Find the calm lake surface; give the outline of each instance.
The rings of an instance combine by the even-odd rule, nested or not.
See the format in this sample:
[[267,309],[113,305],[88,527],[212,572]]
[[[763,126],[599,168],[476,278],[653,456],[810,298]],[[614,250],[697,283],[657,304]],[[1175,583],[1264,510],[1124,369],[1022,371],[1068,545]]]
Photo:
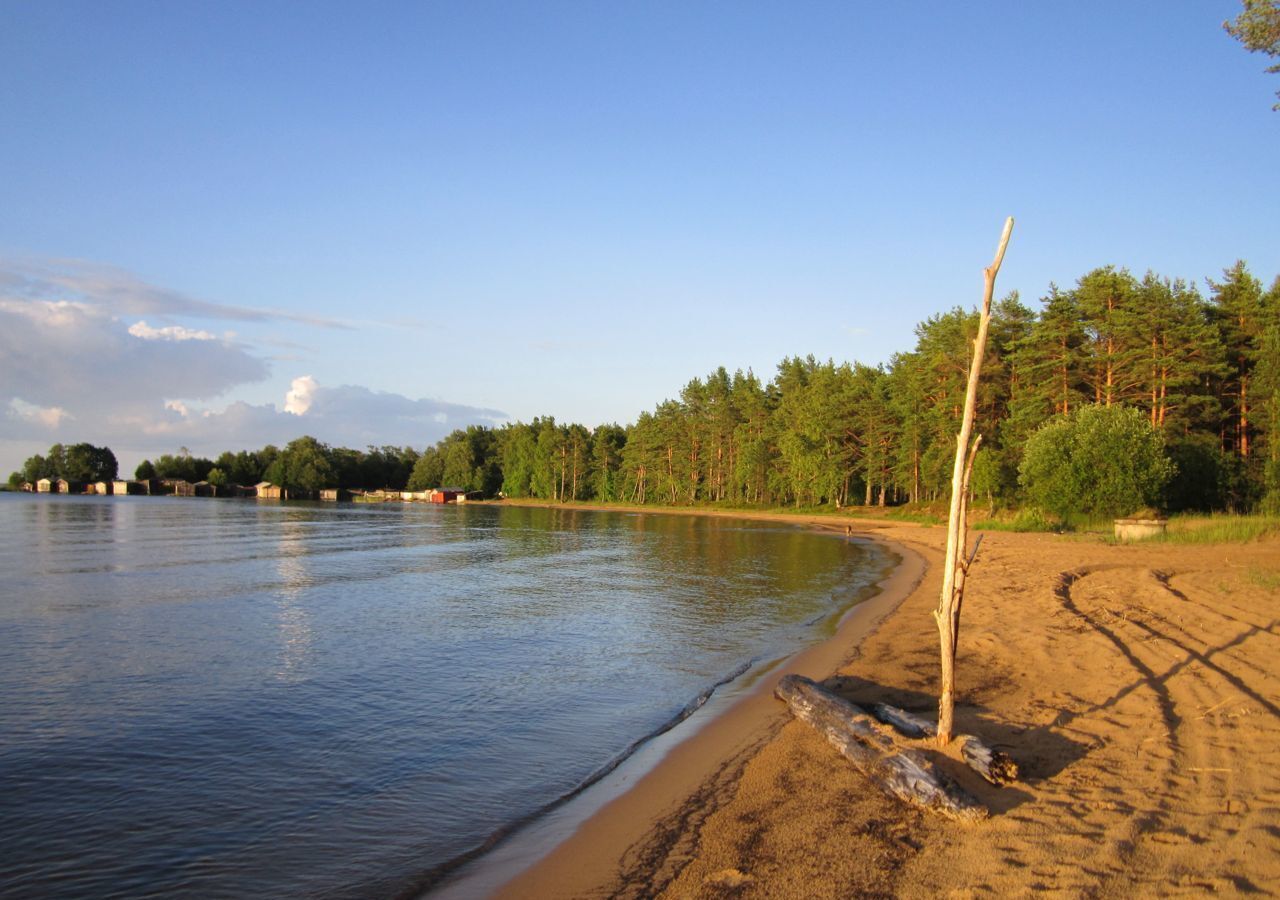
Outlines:
[[889,560],[875,547],[781,525],[709,518],[486,506],[280,504],[238,500],[2,495],[0,505],[0,888],[1,896],[394,896],[427,882],[438,867],[482,844],[489,835],[572,791],[744,666],[777,658],[829,633],[840,613],[885,573]]

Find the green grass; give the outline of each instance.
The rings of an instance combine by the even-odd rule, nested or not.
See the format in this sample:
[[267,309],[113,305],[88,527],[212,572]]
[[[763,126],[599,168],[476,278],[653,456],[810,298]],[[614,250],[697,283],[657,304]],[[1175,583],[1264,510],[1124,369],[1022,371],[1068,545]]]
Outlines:
[[1280,517],[1260,515],[1212,514],[1176,515],[1171,518],[1166,535],[1152,540],[1181,544],[1232,543],[1244,543],[1270,536],[1280,535]]
[[[1193,513],[1189,514],[1176,514],[1169,517],[1166,533],[1130,543],[1152,543],[1185,545],[1204,544],[1243,544],[1269,537],[1280,536],[1280,517],[1261,515],[1243,515],[1227,513]],[[1109,526],[1104,533],[1103,540],[1108,543],[1120,543],[1115,538]]]
[[1057,532],[1063,530],[1063,524],[1050,518],[1037,509],[1024,509],[1013,511],[1008,511],[983,519],[975,520],[971,526],[974,530],[1018,532]]
[[[1280,516],[1217,514],[1188,514],[1171,516],[1166,535],[1148,538],[1147,542],[1185,544],[1244,543],[1280,534]],[[1075,516],[1061,522],[1032,508],[1006,512],[974,521],[971,527],[975,530],[1022,532],[1055,532],[1069,534],[1079,539],[1101,539],[1109,543],[1115,543],[1112,519]]]
[[1080,536],[1094,536],[1100,533],[1111,535],[1113,528],[1113,520],[1109,518],[1099,518],[1080,515],[1072,515],[1062,519],[1036,508],[1023,508],[1003,511],[991,516],[974,520],[971,525],[973,530],[1016,532],[1027,533],[1031,532],[1069,534]]
[[946,517],[937,515],[931,512],[903,507],[889,509],[882,517],[896,521],[930,525],[946,524]]

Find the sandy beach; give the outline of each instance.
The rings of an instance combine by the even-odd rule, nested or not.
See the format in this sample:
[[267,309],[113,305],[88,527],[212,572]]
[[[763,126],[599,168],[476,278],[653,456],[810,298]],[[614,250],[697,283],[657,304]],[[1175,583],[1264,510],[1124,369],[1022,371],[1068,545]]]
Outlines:
[[[1280,540],[1234,545],[1111,545],[1089,537],[988,532],[969,583],[959,644],[957,724],[1013,756],[1023,769],[1019,784],[997,789],[939,753],[936,762],[992,810],[989,820],[959,826],[888,799],[770,694],[784,672],[799,671],[860,702],[880,700],[933,715],[937,680],[937,636],[930,613],[937,600],[945,529],[879,520],[848,520],[856,533],[886,542],[904,561],[875,598],[853,612],[835,637],[769,674],[754,692],[672,752],[630,791],[603,808],[557,849],[500,891],[502,897],[704,897],[1001,896],[1045,893],[1069,896],[1196,895],[1280,892],[1280,612]],[[844,521],[821,518],[811,525],[844,530]]]

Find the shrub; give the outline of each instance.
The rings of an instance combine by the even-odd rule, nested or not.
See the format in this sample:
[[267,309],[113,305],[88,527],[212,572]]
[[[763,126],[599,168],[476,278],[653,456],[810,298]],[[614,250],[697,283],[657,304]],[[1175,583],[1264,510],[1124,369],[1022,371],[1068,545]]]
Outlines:
[[[1266,491],[1260,503],[1260,509],[1264,514],[1272,516],[1280,516],[1280,458],[1274,458],[1267,461],[1264,470],[1264,480]],[[1279,435],[1272,439],[1280,439]]]
[[1093,405],[1080,408],[1070,416],[1051,420],[1034,433],[1028,441],[1019,473],[1019,481],[1032,503],[1063,517],[1078,514],[1112,517],[1126,515],[1143,506],[1160,504],[1162,492],[1175,470],[1165,454],[1162,436],[1139,410],[1118,406],[1106,407]]
[[971,480],[971,488],[974,498],[984,498],[994,510],[997,498],[1010,496],[1016,484],[1016,470],[1003,458],[990,448],[984,447],[979,450],[974,463]]
[[1039,508],[1029,508],[1020,511],[1013,521],[1013,530],[1020,532],[1046,532],[1056,530],[1060,527],[1060,523],[1050,521]]
[[1215,435],[1193,433],[1170,441],[1166,451],[1176,467],[1176,473],[1165,491],[1168,511],[1177,512],[1192,510],[1207,511],[1228,507],[1232,486],[1234,461],[1229,454],[1223,452]]
[[1051,520],[1039,508],[1024,508],[1013,514],[1006,514],[996,518],[975,521],[972,526],[975,530],[1017,532],[1048,532],[1061,530],[1063,523]]

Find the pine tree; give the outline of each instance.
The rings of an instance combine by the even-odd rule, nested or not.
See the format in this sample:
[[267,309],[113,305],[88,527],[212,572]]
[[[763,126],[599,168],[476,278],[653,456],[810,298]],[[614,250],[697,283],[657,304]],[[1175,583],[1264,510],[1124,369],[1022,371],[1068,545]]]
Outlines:
[[1263,509],[1273,515],[1280,515],[1280,277],[1277,277],[1263,299],[1262,332],[1259,344],[1260,350],[1254,373],[1254,389],[1261,414],[1258,418],[1259,436],[1265,458],[1263,477]]
[[521,498],[533,496],[532,483],[536,466],[537,438],[540,421],[536,418],[532,424],[516,422],[504,425],[498,435],[498,449],[503,478],[501,490],[507,497]]
[[744,374],[739,370],[733,377],[730,394],[737,424],[734,428],[733,443],[735,450],[731,471],[732,483],[728,499],[757,503],[767,502],[767,473],[771,463],[770,426],[772,418],[769,398],[758,377],[751,370]]
[[1209,281],[1212,292],[1212,317],[1225,352],[1227,373],[1222,385],[1224,406],[1229,410],[1229,418],[1224,429],[1225,442],[1247,463],[1254,424],[1251,420],[1252,409],[1251,378],[1260,356],[1265,312],[1261,283],[1249,273],[1244,261],[1237,261],[1234,266],[1224,271],[1224,280],[1219,283]]
[[627,441],[626,430],[615,424],[597,426],[592,435],[591,489],[594,498],[602,502],[615,502],[623,499],[622,492],[624,479],[622,478],[623,450]]
[[1138,372],[1141,355],[1141,346],[1136,334],[1137,319],[1132,305],[1136,284],[1129,272],[1108,266],[1090,272],[1080,279],[1074,292],[1075,303],[1081,311],[1086,339],[1086,358],[1085,379],[1094,403],[1106,406],[1133,400],[1140,396],[1142,379]]
[[1133,293],[1133,307],[1142,330],[1144,349],[1141,372],[1141,402],[1134,404],[1147,410],[1152,426],[1185,433],[1194,425],[1213,425],[1217,405],[1211,383],[1223,374],[1221,347],[1216,330],[1209,323],[1206,305],[1198,293],[1180,280],[1162,279],[1149,272]]

